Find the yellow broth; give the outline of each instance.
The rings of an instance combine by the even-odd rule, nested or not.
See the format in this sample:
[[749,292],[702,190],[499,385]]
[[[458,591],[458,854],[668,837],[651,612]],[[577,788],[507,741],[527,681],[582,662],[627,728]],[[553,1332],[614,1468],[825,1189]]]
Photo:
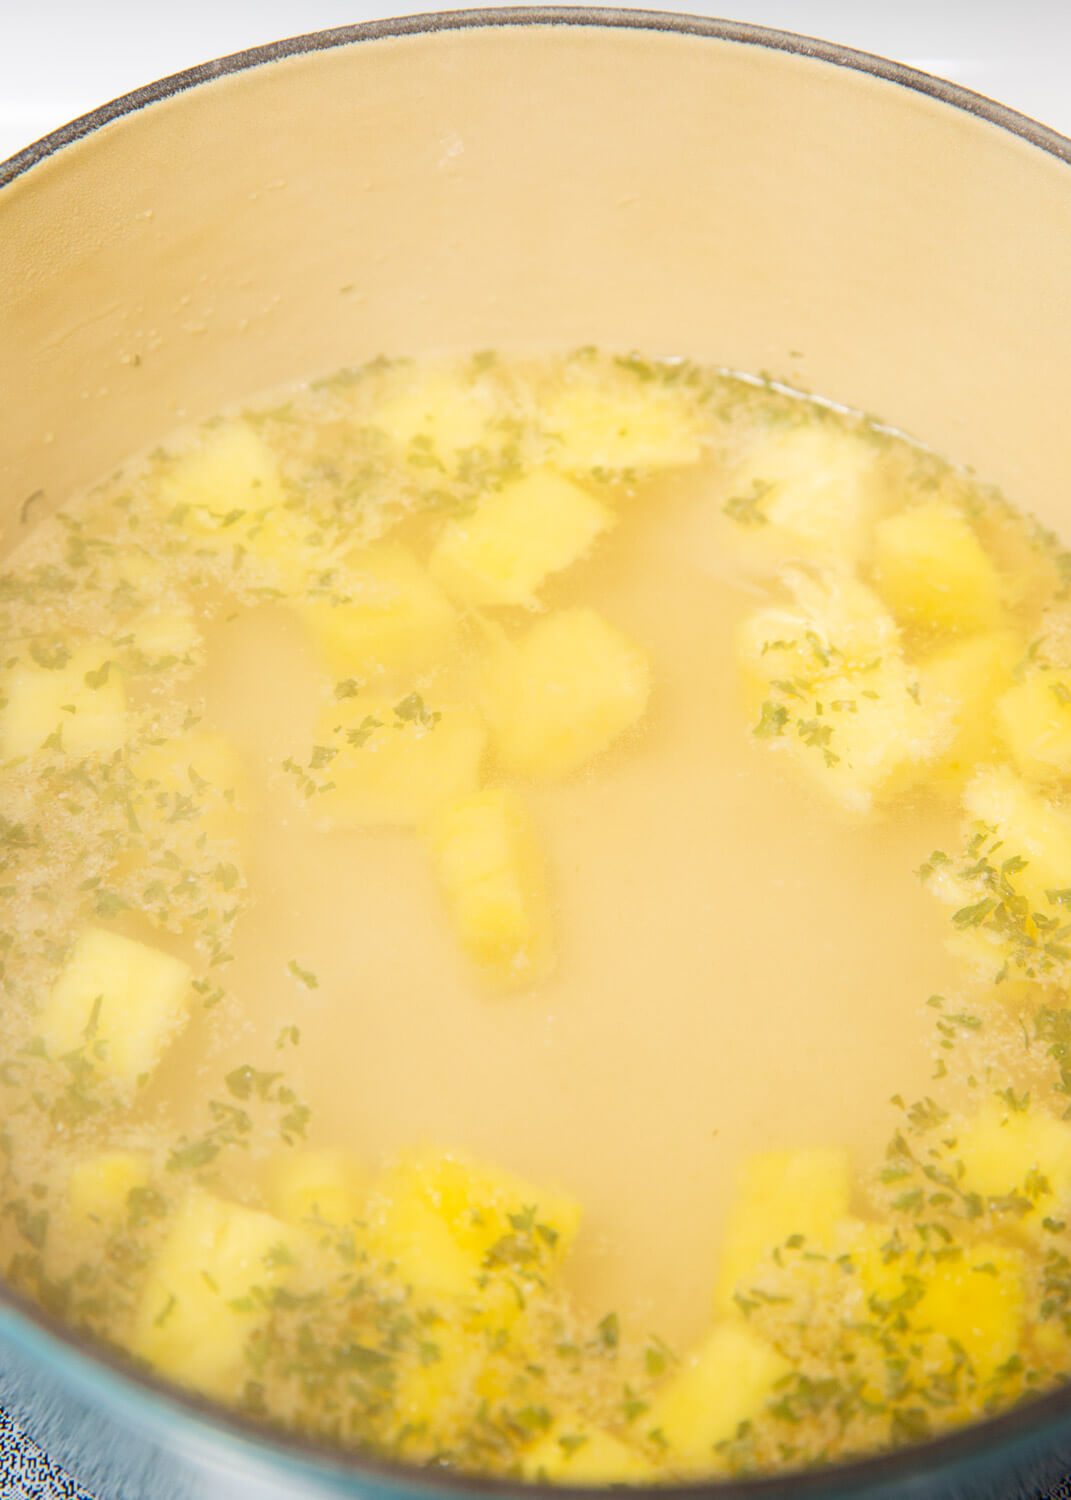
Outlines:
[[690,365],[580,353],[554,360],[377,361],[178,435],[38,524],[9,557],[0,587],[7,645],[0,726],[4,790],[3,1263],[13,1284],[174,1379],[276,1421],[410,1460],[578,1482],[789,1468],[919,1438],[1045,1388],[1069,1366],[1065,1212],[1071,1205],[1064,916],[1071,901],[1071,639],[1060,548],[998,497],[900,436],[777,387]]

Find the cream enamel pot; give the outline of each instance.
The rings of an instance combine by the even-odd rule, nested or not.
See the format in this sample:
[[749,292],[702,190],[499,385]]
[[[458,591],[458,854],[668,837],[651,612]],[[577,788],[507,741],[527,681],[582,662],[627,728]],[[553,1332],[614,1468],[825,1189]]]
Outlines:
[[[1067,391],[1071,390],[1071,142],[967,91],[872,57],[764,29],[655,13],[551,8],[423,16],[299,38],[219,61],[148,87],[62,129],[0,167],[0,470],[7,543],[49,506],[182,420],[202,417],[258,390],[388,351],[510,346],[552,349],[587,343],[677,354],[775,375],[872,413],[970,465],[1053,525],[1069,528]],[[518,1486],[384,1464],[266,1431],[87,1348],[45,1313],[0,1290],[0,1378],[16,1370],[25,1391],[49,1391],[51,1431],[90,1426],[91,1468],[103,1499],[131,1493],[133,1465],[151,1461],[153,1494],[195,1470],[244,1495],[518,1493]],[[1034,1496],[1071,1466],[1071,1388],[947,1438],[825,1472],[670,1491],[683,1496]]]

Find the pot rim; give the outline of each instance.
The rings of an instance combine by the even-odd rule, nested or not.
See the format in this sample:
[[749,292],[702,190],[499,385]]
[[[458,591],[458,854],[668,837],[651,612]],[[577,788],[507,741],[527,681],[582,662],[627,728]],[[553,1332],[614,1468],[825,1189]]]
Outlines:
[[[0,163],[0,189],[14,183],[48,158],[118,119],[231,74],[294,57],[358,43],[491,27],[568,27],[659,32],[769,49],[839,66],[918,92],[1014,135],[1071,167],[1071,139],[1014,109],[956,83],[875,54],[783,30],[717,18],[665,11],[591,6],[549,5],[462,9],[386,18],[290,37],[211,60],[125,93],[51,132]],[[609,1500],[622,1486],[537,1484],[384,1459],[267,1424],[166,1381],[108,1345],[76,1330],[0,1280],[0,1315],[14,1313],[17,1337],[50,1355],[56,1344],[89,1375],[96,1371],[126,1396],[144,1400],[166,1416],[177,1412],[218,1439],[237,1440],[261,1463],[272,1456],[340,1481],[364,1477],[386,1488],[447,1496],[476,1495],[514,1500],[552,1494],[571,1500]],[[1071,1435],[1071,1379],[1055,1390],[1002,1413],[920,1443],[837,1464],[746,1479],[710,1480],[655,1487],[666,1500],[822,1500],[934,1476],[966,1460],[984,1460],[993,1449],[1024,1443],[1050,1425]]]

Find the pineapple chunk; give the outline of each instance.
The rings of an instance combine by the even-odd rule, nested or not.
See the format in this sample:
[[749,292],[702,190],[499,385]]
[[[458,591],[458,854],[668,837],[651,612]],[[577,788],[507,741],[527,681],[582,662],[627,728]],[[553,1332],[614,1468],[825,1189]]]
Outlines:
[[273,585],[292,593],[304,588],[311,569],[323,559],[305,543],[303,526],[295,514],[285,508],[286,495],[277,458],[266,442],[241,418],[222,423],[207,433],[199,446],[182,455],[161,480],[161,500],[171,508],[170,520],[188,530],[198,547],[225,554],[239,545],[253,554],[263,566]]
[[548,576],[567,567],[586,553],[597,537],[614,523],[613,512],[578,485],[546,468],[509,482],[483,500],[471,516],[451,522],[444,529],[430,556],[429,571],[446,592],[462,606],[507,605],[535,606],[537,590]]
[[962,1186],[986,1198],[1016,1195],[1032,1204],[1011,1226],[1032,1234],[1040,1231],[1040,1219],[1048,1214],[1059,1218],[1071,1198],[1071,1125],[1032,1106],[1028,1111],[1008,1111],[990,1100],[957,1136],[957,1151],[965,1169]]
[[132,1350],[165,1375],[212,1396],[235,1399],[245,1384],[244,1350],[247,1340],[267,1319],[269,1309],[258,1295],[281,1283],[293,1258],[289,1248],[294,1232],[272,1216],[195,1191],[182,1207],[149,1273],[136,1317],[132,1340]]
[[746,705],[755,718],[751,732],[772,750],[790,757],[799,769],[849,813],[866,814],[877,796],[890,797],[912,783],[952,735],[951,709],[925,703],[916,677],[903,659],[896,626],[871,590],[846,575],[830,575],[816,581],[804,575],[788,575],[796,606],[765,607],[744,620],[738,631],[738,659]]
[[295,605],[329,669],[340,679],[381,669],[402,670],[421,666],[450,643],[456,624],[455,611],[440,589],[408,550],[399,545],[381,544],[349,555],[345,577],[336,591],[345,597],[338,602],[313,598]]
[[[1007,767],[999,766],[980,770],[966,787],[963,802],[971,823],[965,832],[970,841],[963,868],[950,860],[928,866],[927,885],[942,902],[954,909],[955,931],[946,939],[948,948],[991,978],[1004,969],[1010,956],[1016,953],[1014,934],[1004,920],[991,924],[986,919],[1001,900],[1028,942],[1038,935],[1037,913],[1043,926],[1062,916],[1071,884],[1071,818],[1022,781]],[[1040,944],[1033,956],[1040,964],[1050,962]],[[1010,892],[1008,901],[994,890]]]
[[204,809],[198,826],[218,837],[234,836],[238,827],[241,795],[245,788],[245,772],[239,753],[231,740],[216,731],[197,729],[149,746],[137,756],[132,765],[133,773],[144,786],[161,819],[171,818],[192,795]]
[[1009,688],[996,705],[996,713],[1000,734],[1017,767],[1023,775],[1035,780],[1050,781],[1071,776],[1071,670],[1034,666],[1028,670],[1022,682]]
[[643,652],[595,611],[585,606],[558,611],[539,621],[516,643],[493,637],[484,669],[483,702],[499,762],[509,772],[536,778],[565,777],[581,768],[637,723],[645,711],[649,693],[650,664]]
[[1047,898],[1048,891],[1064,891],[1071,887],[1071,818],[1023,783],[1006,767],[981,771],[966,788],[963,806],[970,817],[993,828],[1004,843],[999,853],[1001,864],[1015,854],[1027,861],[1026,867],[1009,876],[1016,890],[1027,897],[1032,909],[1052,915],[1054,908]]
[[415,693],[392,705],[381,700],[351,698],[327,706],[317,723],[317,745],[331,753],[324,773],[324,790],[316,797],[316,806],[335,825],[351,828],[389,826],[412,827],[423,825],[445,804],[476,789],[486,742],[486,730],[477,712],[465,706],[445,706],[430,712]]
[[427,1357],[396,1370],[391,1403],[401,1427],[434,1435],[444,1448],[463,1434],[466,1401],[489,1367],[487,1340],[489,1325],[481,1318],[462,1319],[448,1303],[426,1327]]
[[78,647],[64,656],[63,664],[52,667],[20,662],[8,674],[5,685],[5,701],[0,712],[0,742],[5,760],[29,755],[51,741],[73,756],[113,752],[125,743],[129,729],[123,678],[111,647],[102,643]]
[[524,807],[514,794],[502,788],[478,792],[445,805],[434,817],[428,831],[433,861],[462,947],[480,965],[502,981],[533,982],[547,974],[552,958],[544,874],[535,835]]
[[345,1225],[360,1216],[367,1190],[367,1175],[355,1158],[345,1150],[325,1148],[321,1149],[291,1149],[278,1154],[269,1170],[268,1202],[272,1212],[285,1222],[296,1225],[310,1221],[335,1226]]
[[198,664],[201,660],[203,640],[190,610],[159,610],[144,614],[134,621],[127,632],[129,643],[137,657],[151,668],[159,669],[180,663]]
[[[544,1275],[558,1265],[579,1229],[580,1206],[560,1193],[546,1191],[508,1173],[455,1154],[415,1152],[400,1157],[384,1171],[370,1196],[366,1217],[375,1251],[393,1265],[419,1296],[459,1298],[476,1294],[478,1279],[488,1272]],[[511,1291],[507,1306],[519,1307]]]
[[875,445],[860,436],[846,433],[824,423],[770,430],[746,452],[732,474],[724,512],[735,525],[739,543],[750,557],[776,564],[792,559],[853,566],[868,556],[874,524],[885,498]]
[[191,971],[185,962],[147,945],[90,925],[82,931],[42,1010],[39,1031],[51,1056],[62,1057],[83,1049],[101,1072],[122,1088],[130,1089],[155,1066],[166,1044],[185,1021],[189,1005]]
[[982,546],[966,518],[953,507],[934,501],[906,509],[879,522],[875,530],[874,576],[878,590],[893,612],[906,624],[945,631],[963,632],[991,629],[1000,624],[1003,611],[1003,583],[995,563]]
[[768,1151],[755,1154],[745,1161],[735,1197],[731,1204],[724,1233],[715,1296],[715,1309],[723,1314],[734,1311],[737,1288],[746,1296],[749,1279],[758,1274],[765,1258],[790,1237],[800,1235],[814,1247],[829,1248],[838,1226],[847,1214],[850,1195],[849,1155],[844,1149],[815,1147]]
[[994,705],[1012,684],[1014,669],[1023,654],[1022,640],[1012,631],[992,631],[958,641],[934,653],[919,665],[918,672],[925,702],[948,706],[954,727],[951,742],[928,768],[927,779],[953,790],[958,790],[981,762],[993,760],[999,751]]
[[1008,1246],[983,1241],[966,1250],[961,1258],[938,1262],[925,1276],[925,1294],[911,1315],[912,1326],[921,1330],[931,1330],[954,1342],[966,1353],[981,1381],[989,1378],[1019,1350],[1024,1310],[1024,1270],[1022,1254]]
[[131,1191],[148,1187],[151,1175],[151,1158],[148,1152],[133,1150],[108,1150],[93,1154],[77,1163],[69,1173],[67,1192],[69,1209],[76,1219],[111,1228],[120,1225],[127,1216]]
[[667,1445],[669,1457],[687,1467],[708,1468],[715,1464],[715,1445],[733,1438],[741,1423],[756,1418],[779,1380],[789,1373],[791,1366],[777,1351],[742,1322],[717,1326],[705,1343],[659,1391],[644,1419],[647,1430],[660,1433]]
[[550,440],[548,456],[556,466],[569,471],[600,470],[654,470],[696,463],[703,451],[702,430],[691,402],[682,391],[639,381],[633,376],[608,377],[606,371],[593,376],[575,372],[545,400],[541,424]]
[[[865,1325],[878,1313],[887,1317],[891,1308],[908,1341],[918,1347],[923,1336],[932,1335],[953,1345],[952,1349],[931,1346],[926,1356],[940,1366],[954,1359],[957,1346],[968,1356],[980,1380],[986,1380],[1019,1349],[1024,1305],[1024,1263],[1022,1254],[1013,1247],[983,1240],[954,1256],[889,1255],[890,1226],[856,1222],[842,1224],[838,1248],[847,1251],[856,1275],[861,1302],[852,1315]],[[867,1399],[882,1400],[887,1373],[882,1360],[866,1371],[870,1385],[863,1393]]]
[[521,1470],[525,1479],[576,1485],[611,1485],[643,1483],[655,1478],[654,1466],[644,1455],[617,1436],[575,1414],[568,1413],[560,1416],[542,1438],[521,1456]]
[[402,384],[373,409],[370,420],[398,444],[419,451],[433,450],[444,457],[453,457],[463,450],[486,442],[488,424],[497,414],[492,395],[481,383],[466,380],[462,375],[443,369],[428,369],[420,372],[404,371]]
[[284,494],[277,460],[271,449],[243,419],[222,422],[206,433],[199,446],[181,455],[161,481],[161,494],[166,503],[192,513],[183,521],[207,532],[225,533],[240,521],[246,524],[254,515],[282,505]]

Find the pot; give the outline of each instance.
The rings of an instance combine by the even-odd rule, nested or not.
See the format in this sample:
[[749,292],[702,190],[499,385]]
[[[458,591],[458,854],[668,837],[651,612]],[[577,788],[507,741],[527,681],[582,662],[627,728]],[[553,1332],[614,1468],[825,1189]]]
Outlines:
[[[429,15],[321,33],[240,54],[156,83],[67,126],[0,167],[4,254],[0,268],[0,466],[7,543],[64,496],[169,430],[273,385],[391,351],[601,345],[692,357],[774,376],[869,412],[973,467],[1051,525],[1068,527],[1066,394],[1071,383],[1071,142],[996,104],[897,64],[763,28],[654,13],[547,8]],[[531,1489],[378,1463],[271,1433],[84,1346],[46,1314],[0,1289],[0,1395],[103,1498],[148,1494],[351,1495],[529,1494]],[[938,1441],[820,1473],[674,1489],[687,1497],[1037,1495],[1071,1466],[1071,1388]]]

